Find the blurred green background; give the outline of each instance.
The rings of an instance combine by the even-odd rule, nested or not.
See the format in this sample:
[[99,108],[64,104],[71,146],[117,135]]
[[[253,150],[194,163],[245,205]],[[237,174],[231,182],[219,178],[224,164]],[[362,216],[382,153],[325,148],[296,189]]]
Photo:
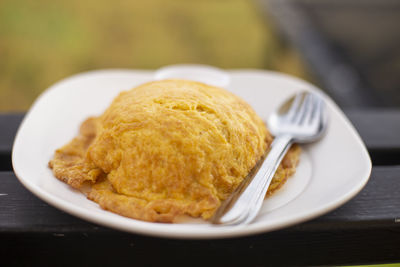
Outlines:
[[132,1],[116,0],[112,1],[76,0],[61,1],[41,0],[0,0],[0,111],[25,111],[40,93],[52,84],[63,78],[83,71],[107,68],[156,69],[166,65],[180,63],[196,63],[212,65],[223,68],[260,68],[280,71],[307,79],[308,75],[297,52],[280,39],[266,16],[258,12],[256,2],[248,0],[160,0]]

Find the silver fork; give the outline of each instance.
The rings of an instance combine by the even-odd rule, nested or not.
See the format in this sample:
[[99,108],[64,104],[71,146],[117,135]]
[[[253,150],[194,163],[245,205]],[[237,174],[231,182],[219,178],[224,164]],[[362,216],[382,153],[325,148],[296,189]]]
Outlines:
[[215,213],[211,220],[213,224],[235,225],[251,223],[257,215],[261,207],[271,181],[280,163],[290,147],[294,143],[306,143],[315,141],[321,137],[327,125],[327,117],[325,104],[321,96],[315,93],[307,92],[300,92],[286,102],[274,113],[269,117],[268,124],[269,129],[275,138],[268,153],[265,158],[261,159],[259,164],[255,166],[251,172],[232,194],[229,198],[224,201]]

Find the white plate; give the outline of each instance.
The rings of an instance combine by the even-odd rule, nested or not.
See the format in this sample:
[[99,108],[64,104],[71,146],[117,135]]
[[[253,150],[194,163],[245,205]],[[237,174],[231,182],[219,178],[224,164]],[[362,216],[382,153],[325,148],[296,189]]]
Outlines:
[[[12,157],[15,174],[24,186],[44,201],[66,212],[92,222],[130,232],[156,236],[180,238],[215,238],[239,236],[265,232],[285,227],[311,219],[333,210],[355,196],[367,182],[371,169],[371,162],[365,146],[349,121],[334,103],[326,96],[330,120],[326,135],[321,141],[311,145],[304,146],[299,166],[295,176],[290,179],[281,190],[265,201],[261,212],[254,222],[245,226],[214,226],[199,220],[185,220],[177,224],[150,223],[123,217],[101,209],[96,203],[86,199],[84,195],[55,178],[47,165],[55,150],[67,142],[77,134],[80,123],[88,116],[101,114],[120,91],[128,89],[154,79],[154,71],[122,70],[102,70],[80,74],[61,81],[48,89],[38,98],[24,119],[16,136]],[[250,103],[259,115],[265,119],[283,101],[298,90],[319,90],[313,86],[299,79],[278,73],[255,70],[237,70],[227,72],[230,82],[227,89],[240,96]]]

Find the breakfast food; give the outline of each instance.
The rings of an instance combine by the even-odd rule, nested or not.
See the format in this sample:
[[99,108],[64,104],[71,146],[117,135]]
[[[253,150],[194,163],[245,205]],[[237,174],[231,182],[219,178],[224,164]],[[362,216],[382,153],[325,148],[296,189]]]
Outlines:
[[[88,198],[98,203],[103,208],[127,217],[154,222],[173,222],[179,215],[188,215],[194,217],[210,218],[223,200],[229,196],[266,152],[273,139],[262,121],[248,104],[238,97],[223,89],[196,82],[184,80],[164,80],[147,83],[120,94],[101,116],[89,118],[81,125],[79,135],[66,145],[56,151],[54,157],[49,163],[55,176],[75,188],[79,189],[89,186],[87,193]],[[293,174],[298,161],[299,147],[295,146],[288,152],[274,177],[267,195],[281,187],[288,177]]]

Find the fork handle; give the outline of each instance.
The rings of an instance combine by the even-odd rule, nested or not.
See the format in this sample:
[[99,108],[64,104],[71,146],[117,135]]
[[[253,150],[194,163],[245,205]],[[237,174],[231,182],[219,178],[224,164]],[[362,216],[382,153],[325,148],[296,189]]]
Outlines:
[[251,222],[257,215],[261,207],[271,181],[279,165],[293,142],[292,136],[288,135],[282,135],[275,138],[271,145],[270,151],[254,176],[250,176],[245,179],[234,192],[221,206],[222,209],[218,209],[217,212],[211,220],[212,223],[230,225],[245,224]]

